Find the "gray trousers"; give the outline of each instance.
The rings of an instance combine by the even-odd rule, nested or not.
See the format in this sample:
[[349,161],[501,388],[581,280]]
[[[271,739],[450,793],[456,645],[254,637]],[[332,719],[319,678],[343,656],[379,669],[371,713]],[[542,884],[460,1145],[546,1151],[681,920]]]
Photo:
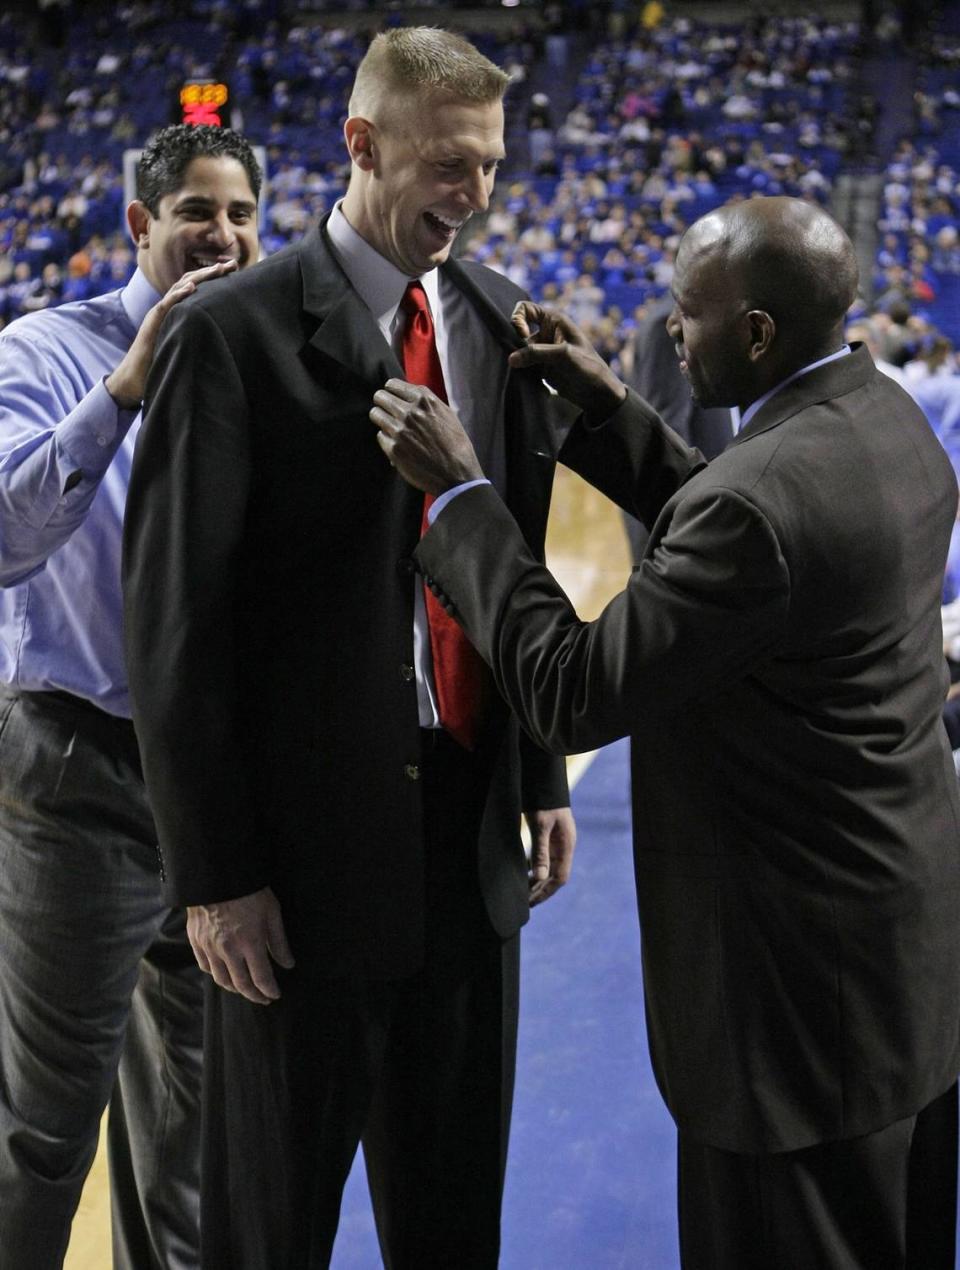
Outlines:
[[183,913],[171,913],[162,903],[155,833],[147,802],[132,725],[62,693],[15,694],[0,692],[0,1265],[11,1270],[57,1270],[62,1264],[83,1183],[94,1157],[102,1114],[108,1102],[114,1270],[198,1270],[199,1100],[202,1028],[202,979],[186,940]]

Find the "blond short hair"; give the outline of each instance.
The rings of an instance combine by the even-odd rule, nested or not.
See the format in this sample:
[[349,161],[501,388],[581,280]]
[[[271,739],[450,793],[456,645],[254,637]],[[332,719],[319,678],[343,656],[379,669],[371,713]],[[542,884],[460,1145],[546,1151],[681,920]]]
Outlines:
[[391,105],[391,98],[419,94],[442,93],[463,101],[486,104],[502,99],[510,77],[461,36],[438,28],[411,27],[393,29],[376,36],[359,65],[349,103],[350,116],[360,115],[382,124],[382,107]]

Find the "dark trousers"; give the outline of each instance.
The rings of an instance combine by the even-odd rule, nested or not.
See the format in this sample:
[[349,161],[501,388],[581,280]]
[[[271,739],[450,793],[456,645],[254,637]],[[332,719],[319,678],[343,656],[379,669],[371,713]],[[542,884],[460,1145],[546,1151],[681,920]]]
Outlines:
[[0,693],[0,1266],[55,1270],[62,1262],[81,1188],[95,1153],[102,1113],[110,1100],[109,1137],[115,1270],[195,1270],[198,1265],[198,1180],[202,981],[186,939],[182,914],[172,915],[162,904],[154,834],[131,725],[59,694],[14,694]]
[[684,1270],[954,1270],[957,1184],[957,1085],[920,1112],[867,1136],[779,1154],[743,1155],[703,1146],[679,1134],[679,1205],[681,1260]]
[[425,886],[428,903],[425,964],[415,976],[389,982],[346,977],[328,978],[295,946],[296,968],[280,974],[281,1000],[263,1008],[209,985],[202,1212],[204,1270],[319,1270],[330,1263],[344,1183],[362,1139],[383,1260],[390,1270],[494,1270],[498,1262],[500,1213],[515,1060],[519,938],[501,941],[489,926],[477,882],[477,790],[471,757],[447,741],[424,755],[422,779],[428,832]]

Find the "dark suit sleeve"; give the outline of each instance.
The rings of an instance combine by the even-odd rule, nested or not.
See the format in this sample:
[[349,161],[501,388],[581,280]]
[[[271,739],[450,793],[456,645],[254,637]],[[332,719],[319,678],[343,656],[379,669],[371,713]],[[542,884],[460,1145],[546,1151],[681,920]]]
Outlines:
[[250,456],[246,398],[237,369],[219,328],[203,310],[189,302],[173,310],[165,326],[148,385],[146,414],[136,449],[126,514],[124,541],[125,634],[133,713],[172,902],[182,904],[222,901],[263,887],[268,877],[255,830],[254,783],[243,761],[242,691],[250,691],[251,672],[241,673],[236,622],[243,606],[237,602],[240,569],[239,550],[250,478]]
[[[570,430],[570,411],[562,400],[549,392],[540,377],[530,371],[510,371],[504,410],[507,448],[507,502],[514,513],[525,541],[536,559],[543,562],[546,528],[560,438]],[[570,799],[565,762],[534,744],[524,732],[520,734],[521,806],[526,813],[569,806]],[[514,301],[511,297],[510,307],[502,316],[512,334],[508,316]]]
[[524,731],[520,736],[520,747],[522,784],[521,793],[523,810],[527,813],[570,806],[570,800],[565,761],[534,743]]
[[672,430],[646,401],[631,391],[622,406],[600,427],[588,428],[580,417],[576,422],[559,453],[560,462],[575,471],[624,510],[638,519],[650,530],[667,500],[693,475],[707,465],[703,455]]
[[738,492],[709,485],[680,499],[667,534],[595,622],[582,622],[549,572],[532,557],[506,508],[489,486],[474,487],[446,507],[416,550],[422,572],[453,603],[455,614],[492,668],[497,685],[534,741],[556,752],[573,753],[591,749],[641,729],[655,729],[656,717],[683,707],[745,675],[779,643],[784,628],[789,596],[789,575],[774,532],[763,514]]

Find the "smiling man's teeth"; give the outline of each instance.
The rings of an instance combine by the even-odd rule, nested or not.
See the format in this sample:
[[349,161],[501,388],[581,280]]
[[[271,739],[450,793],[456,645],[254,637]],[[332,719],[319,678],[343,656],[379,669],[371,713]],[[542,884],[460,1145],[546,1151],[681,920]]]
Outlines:
[[436,213],[429,212],[428,215],[446,228],[452,230],[458,230],[463,224],[463,220],[453,220]]

